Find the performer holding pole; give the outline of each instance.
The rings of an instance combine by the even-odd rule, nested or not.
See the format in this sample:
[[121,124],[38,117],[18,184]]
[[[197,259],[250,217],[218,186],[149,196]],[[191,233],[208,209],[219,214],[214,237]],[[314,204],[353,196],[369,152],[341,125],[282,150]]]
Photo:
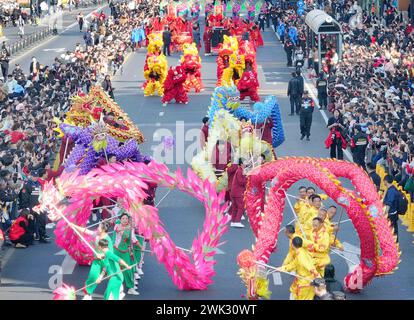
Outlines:
[[291,295],[289,300],[313,300],[315,294],[311,283],[315,278],[319,278],[320,276],[315,267],[312,257],[303,247],[303,242],[302,238],[298,237],[294,237],[292,240],[292,246],[295,253],[293,259],[289,259],[285,265],[284,263],[281,267],[277,268],[277,271],[284,272],[290,272],[294,271],[298,277],[296,277],[292,284],[290,288]]
[[[135,233],[132,227],[130,217],[127,213],[122,213],[119,221],[117,221],[117,225],[115,226],[114,253],[125,261],[129,265],[139,262],[141,253],[142,247],[135,235]],[[127,269],[129,270],[124,270],[123,274],[126,288],[128,289],[127,294],[135,295],[139,295],[139,292],[135,290],[134,275],[135,269]],[[139,261],[137,258],[139,255]]]

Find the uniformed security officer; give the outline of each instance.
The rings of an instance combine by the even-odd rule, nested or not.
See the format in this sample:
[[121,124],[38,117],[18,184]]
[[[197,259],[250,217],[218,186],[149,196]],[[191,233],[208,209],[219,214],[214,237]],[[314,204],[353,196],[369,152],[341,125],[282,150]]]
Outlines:
[[319,109],[327,109],[327,103],[328,105],[327,98],[328,94],[327,89],[327,80],[324,72],[321,72],[320,71],[318,80],[316,81],[316,85],[318,93],[319,107]]
[[292,66],[292,57],[293,53],[294,45],[290,39],[288,37],[286,41],[285,40],[284,49],[285,50],[287,57],[287,66],[290,67]]
[[353,155],[353,161],[357,164],[361,166],[364,170],[366,169],[365,162],[365,153],[369,142],[369,138],[368,135],[363,132],[360,125],[356,125],[354,129],[355,134],[352,138],[351,144],[351,148]]
[[314,108],[314,101],[308,95],[308,91],[304,91],[304,94],[302,100],[300,112],[300,125],[301,135],[301,139],[302,141],[306,135],[306,141],[310,141],[310,131],[311,127]]

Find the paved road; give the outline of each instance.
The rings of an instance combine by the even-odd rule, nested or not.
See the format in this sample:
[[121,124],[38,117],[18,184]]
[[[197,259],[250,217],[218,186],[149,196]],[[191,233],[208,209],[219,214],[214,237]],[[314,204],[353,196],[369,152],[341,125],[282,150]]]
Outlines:
[[[207,91],[198,95],[192,94],[188,105],[170,105],[166,108],[162,107],[159,98],[144,98],[139,88],[143,80],[142,72],[146,53],[142,50],[129,56],[124,69],[124,74],[114,79],[116,100],[139,126],[147,140],[142,146],[142,152],[153,155],[163,135],[173,135],[178,142],[181,128],[176,125],[177,121],[184,121],[184,132],[199,128],[202,117],[206,114],[211,92],[215,86],[215,74],[216,66],[214,57],[203,57],[203,78]],[[26,250],[14,250],[3,272],[3,285],[0,289],[0,299],[51,299],[51,289],[60,280],[55,271],[62,265],[64,270],[63,281],[78,288],[82,287],[87,275],[89,268],[74,265],[57,246],[52,243],[45,245],[36,245]],[[226,242],[221,248],[223,254],[216,255],[217,262],[214,283],[207,291],[184,292],[177,290],[170,280],[164,267],[158,263],[155,257],[146,254],[144,269],[145,274],[139,285],[140,296],[127,299],[240,299],[245,290],[237,274],[236,256],[243,249],[250,248],[254,240],[252,232],[249,227],[244,229],[231,229],[223,237]],[[311,142],[299,141],[299,117],[288,117],[290,109],[286,95],[287,83],[291,69],[286,67],[284,51],[271,30],[264,32],[265,47],[258,50],[259,75],[263,94],[274,93],[280,102],[286,135],[286,142],[276,150],[277,156],[304,156],[323,157],[328,156],[328,151],[323,147],[326,134],[325,123],[320,113],[315,111],[312,128]],[[159,206],[161,217],[176,244],[185,248],[189,248],[195,235],[203,222],[203,208],[192,198],[174,190]],[[412,236],[403,230],[400,239],[403,253],[400,267],[395,274],[375,280],[360,295],[351,295],[349,299],[414,299],[414,275],[412,271],[413,255]],[[273,277],[270,278],[272,295],[272,299],[285,300],[289,297],[288,289],[292,280],[289,276],[281,275],[281,284],[275,286]],[[78,41],[79,36],[72,30],[37,50],[36,55],[48,47],[69,47]],[[353,226],[346,222],[337,237],[352,247],[360,244]],[[282,236],[278,244],[278,251],[271,256],[270,264],[279,266],[288,251],[288,241]],[[342,279],[348,271],[348,264],[341,258],[332,255],[332,260],[337,268],[338,279]],[[173,169],[178,165],[185,169],[189,163],[181,163],[178,155],[169,167]],[[293,216],[287,205],[284,220],[284,225],[292,220]],[[179,54],[168,58],[170,65],[175,64],[179,58]],[[99,286],[96,298],[101,299],[105,286]],[[157,191],[157,198],[161,199],[167,191],[162,188]],[[291,187],[290,193],[295,193],[299,184],[310,184],[303,181]],[[190,133],[184,146],[189,146],[193,141]],[[49,53],[41,58],[50,59]]]
[[[13,45],[13,44],[28,38],[33,35],[47,29],[49,27],[53,27],[55,20],[59,33],[67,29],[76,23],[76,18],[79,12],[82,12],[84,16],[88,15],[92,11],[100,9],[104,5],[89,6],[91,7],[80,8],[77,10],[73,10],[70,12],[67,10],[54,14],[49,17],[44,17],[38,25],[33,25],[29,24],[25,25],[24,30],[24,36],[21,38],[19,34],[19,28],[11,26],[8,27],[3,30],[4,36],[0,38],[0,42],[6,41],[7,45]],[[53,35],[49,35],[47,38],[43,39],[32,45],[24,49],[26,51],[48,40]],[[25,52],[23,51],[19,51],[18,54],[19,55]]]

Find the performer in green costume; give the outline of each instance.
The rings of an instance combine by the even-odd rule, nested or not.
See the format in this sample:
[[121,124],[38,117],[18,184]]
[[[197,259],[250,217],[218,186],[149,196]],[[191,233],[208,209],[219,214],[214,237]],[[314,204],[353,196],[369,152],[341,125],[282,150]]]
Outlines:
[[[84,291],[85,295],[83,300],[92,300],[92,295],[95,290],[97,286],[96,282],[103,269],[103,260],[99,259],[95,256],[90,269],[87,280],[85,282],[86,289],[85,287]],[[86,228],[80,227],[74,224],[71,224],[73,228],[77,229],[79,232],[90,235],[95,236],[95,241],[91,244],[97,249],[99,240],[106,239],[108,242],[108,249],[113,252],[113,243],[111,238],[108,233],[110,227],[110,223],[106,221],[100,223],[96,231],[93,231]]]
[[[120,221],[118,221],[114,229],[115,233],[114,242],[114,253],[127,263],[128,265],[132,265],[140,262],[142,253],[144,239],[140,236],[138,240],[135,234],[134,228],[131,222],[130,216],[126,213],[122,213],[120,217]],[[136,271],[136,267],[132,268],[133,269],[123,271],[123,274],[126,288],[128,289],[127,294],[136,295],[140,294],[135,290],[134,279],[135,279],[134,274]]]
[[120,265],[122,265],[125,270],[130,270],[133,268],[111,251],[108,246],[108,240],[103,239],[98,241],[98,250],[104,253],[98,257],[103,261],[104,268],[97,280],[96,283],[99,284],[105,276],[105,275],[110,277],[104,296],[104,300],[119,300],[122,283],[124,279],[123,274],[121,271]]

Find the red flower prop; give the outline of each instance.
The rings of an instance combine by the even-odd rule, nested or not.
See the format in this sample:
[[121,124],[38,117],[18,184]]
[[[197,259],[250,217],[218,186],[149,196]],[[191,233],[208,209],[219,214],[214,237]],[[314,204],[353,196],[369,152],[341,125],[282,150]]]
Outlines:
[[249,250],[244,250],[238,255],[237,259],[238,265],[242,268],[249,268],[254,266],[255,264],[255,259],[253,253]]

